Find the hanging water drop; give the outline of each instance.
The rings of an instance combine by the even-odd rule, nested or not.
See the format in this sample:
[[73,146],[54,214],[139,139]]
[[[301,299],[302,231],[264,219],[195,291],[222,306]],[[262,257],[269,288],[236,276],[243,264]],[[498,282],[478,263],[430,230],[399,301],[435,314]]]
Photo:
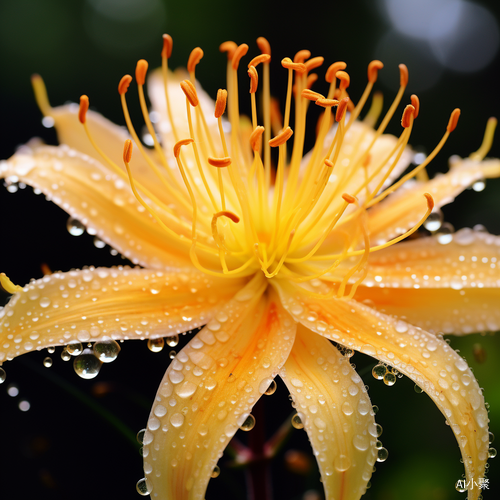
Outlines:
[[488,458],[495,458],[497,454],[497,450],[494,448],[492,447],[488,449]]
[[382,427],[380,424],[376,424],[376,429],[377,437],[380,437],[381,436],[383,432],[383,428]]
[[101,362],[105,363],[109,363],[115,361],[121,349],[119,345],[115,340],[111,339],[107,339],[95,343],[94,348],[94,352],[97,357]]
[[213,470],[211,476],[213,478],[217,478],[220,474],[220,470],[219,466],[216,465]]
[[64,348],[61,353],[61,359],[64,361],[69,361],[71,358],[71,354],[66,350],[68,349]]
[[150,494],[152,491],[152,486],[149,480],[145,478],[142,478],[137,482],[136,487],[137,492],[142,496],[146,496]]
[[93,243],[95,247],[101,249],[105,247],[106,245],[106,243],[102,240],[96,236],[93,240]]
[[141,444],[143,444],[144,440],[144,436],[146,431],[145,427],[144,429],[139,430],[136,436],[137,441]]
[[149,350],[156,353],[162,351],[163,348],[165,343],[163,338],[159,337],[161,338],[149,339],[148,342],[148,346]]
[[241,430],[245,431],[249,431],[253,429],[255,425],[256,421],[254,416],[250,414],[248,416],[240,427]]
[[439,243],[443,245],[450,244],[453,239],[453,237],[454,229],[452,225],[448,223],[443,223],[439,229],[436,233],[438,243]]
[[76,341],[71,341],[66,347],[67,352],[72,356],[79,356],[83,351],[83,347],[81,342],[74,340]]
[[463,493],[467,491],[466,483],[465,480],[458,480],[455,486],[456,490],[460,493]]
[[71,235],[75,236],[79,236],[83,234],[85,230],[85,227],[81,222],[74,218],[70,217],[67,222],[66,225],[68,231]]
[[387,368],[384,364],[380,363],[379,362],[372,370],[372,374],[375,379],[380,380],[384,379],[384,375],[385,376],[387,372]]
[[435,232],[439,230],[442,224],[443,220],[443,216],[442,212],[439,210],[435,212],[432,212],[423,224],[425,228],[426,229],[431,232]]
[[382,447],[378,449],[377,454],[377,462],[384,462],[388,457],[388,451],[386,448]]
[[98,374],[100,370],[102,363],[94,354],[91,349],[85,349],[82,354],[75,358],[73,365],[75,372],[82,378],[86,379],[90,379],[95,378]]
[[277,388],[277,384],[275,380],[273,380],[267,389],[264,393],[266,395],[271,395],[275,393]]
[[303,424],[301,419],[299,415],[297,414],[295,414],[292,418],[291,420],[292,424],[293,427],[297,429],[302,429],[304,428],[304,424]]
[[51,357],[45,357],[43,361],[43,365],[47,368],[51,367],[53,363],[53,361]]
[[51,346],[52,347],[48,347],[47,350],[49,354],[53,354],[55,351],[55,347]]
[[5,382],[6,378],[6,373],[4,369],[0,367],[0,384]]
[[388,386],[393,386],[396,382],[397,379],[395,374],[393,372],[389,371],[383,376],[384,383]]
[[[494,434],[491,432],[488,433],[489,439],[489,443],[490,443],[494,442],[495,438]],[[1,371],[1,367],[0,369]]]
[[423,389],[416,384],[415,383],[414,388],[415,392],[421,394],[419,393],[423,393]]
[[[176,356],[176,354],[177,354],[175,350],[171,350],[169,353],[169,358],[173,360]],[[196,367],[195,368],[196,370]]]
[[179,341],[179,337],[178,335],[174,335],[166,338],[166,342],[169,347],[175,347],[178,345]]

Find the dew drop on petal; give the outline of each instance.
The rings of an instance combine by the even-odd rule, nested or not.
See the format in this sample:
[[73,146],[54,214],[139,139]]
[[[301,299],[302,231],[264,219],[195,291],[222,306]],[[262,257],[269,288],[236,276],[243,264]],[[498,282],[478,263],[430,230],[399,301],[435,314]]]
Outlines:
[[423,224],[425,228],[426,229],[431,232],[435,232],[439,230],[442,224],[443,220],[443,216],[442,212],[439,210],[435,212],[431,212],[431,213]]
[[495,458],[497,454],[497,450],[496,449],[491,447],[491,448],[488,449],[488,458]]
[[149,496],[152,491],[152,486],[149,480],[145,478],[142,478],[137,482],[136,487],[137,492],[142,496]]
[[74,370],[80,377],[86,379],[90,379],[95,378],[98,374],[100,370],[102,364],[100,360],[96,357],[91,349],[85,349],[82,354],[76,357],[73,363]]
[[49,354],[53,354],[55,351],[55,347],[51,346],[52,347],[48,347],[47,350]]
[[346,455],[340,454],[334,458],[334,466],[337,471],[342,472],[347,470],[350,468],[351,464],[350,458]]
[[397,379],[395,374],[389,371],[383,376],[384,383],[388,386],[393,386],[396,382]]
[[6,378],[6,373],[4,369],[0,367],[0,384],[5,382]]
[[380,380],[384,379],[384,375],[385,376],[387,372],[387,368],[384,364],[380,363],[376,365],[375,365],[373,369],[372,370],[372,374],[375,379]]
[[85,230],[85,227],[81,222],[74,218],[70,217],[67,222],[66,226],[69,233],[74,236],[79,236],[83,234]]
[[64,361],[69,361],[71,358],[71,354],[66,350],[68,349],[64,348],[61,353],[61,359]]
[[169,347],[175,347],[178,345],[179,341],[179,336],[177,335],[173,335],[175,336],[168,337],[166,338],[166,342]]
[[77,341],[71,341],[66,347],[67,352],[72,356],[76,356],[80,355],[83,351],[83,347],[81,342]]
[[415,383],[414,388],[415,392],[420,394],[423,393],[423,389],[419,386],[416,384]]
[[245,431],[249,431],[253,429],[255,425],[256,421],[254,416],[250,414],[248,416],[240,427],[241,430]]
[[292,418],[291,420],[292,424],[293,427],[297,429],[303,429],[304,427],[304,425],[299,415],[297,414],[295,414]]
[[160,337],[161,338],[149,339],[147,344],[150,351],[154,352],[154,353],[162,351],[163,348],[165,343],[164,339]]
[[443,223],[439,229],[436,233],[437,240],[439,244],[445,245],[450,244],[453,239],[453,237],[454,229],[452,225],[448,223]]
[[177,354],[175,350],[171,350],[169,353],[169,358],[173,360],[176,356],[176,354]]
[[264,393],[266,395],[271,395],[275,393],[277,388],[277,384],[275,380],[273,380],[267,389]]
[[382,447],[378,449],[377,454],[377,462],[384,462],[388,457],[388,451],[386,448]]
[[213,470],[211,474],[211,478],[217,478],[220,474],[220,470],[219,466],[216,465]]
[[136,437],[137,441],[141,444],[143,444],[145,432],[146,432],[146,429],[142,429],[137,433]]
[[53,363],[53,361],[51,357],[45,357],[43,361],[43,365],[47,368],[51,367]]
[[106,243],[102,240],[96,236],[93,240],[93,243],[95,247],[100,249],[105,247],[106,245]]
[[106,363],[110,363],[116,359],[121,349],[119,345],[115,340],[111,339],[107,339],[95,343],[94,348],[94,352],[97,357],[101,362]]

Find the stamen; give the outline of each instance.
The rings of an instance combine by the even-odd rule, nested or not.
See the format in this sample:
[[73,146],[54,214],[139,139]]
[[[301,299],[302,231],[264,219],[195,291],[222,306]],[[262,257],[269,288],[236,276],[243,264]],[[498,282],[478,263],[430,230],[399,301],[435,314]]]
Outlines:
[[265,54],[271,55],[271,48],[269,43],[266,38],[262,37],[258,37],[256,41],[257,44],[262,53]]
[[418,96],[414,94],[412,94],[410,100],[411,98],[411,104],[414,106],[415,110],[413,114],[413,117],[415,120],[418,116],[420,108],[420,102]]
[[374,93],[371,106],[367,114],[364,119],[365,124],[370,128],[374,128],[375,124],[378,120],[382,111],[383,105],[383,94],[378,91]]
[[212,231],[212,235],[214,239],[219,250],[219,256],[222,268],[224,273],[227,274],[228,272],[227,264],[225,260],[225,253],[231,253],[224,244],[224,239],[219,234],[217,227],[217,221],[219,217],[227,217],[235,223],[239,222],[239,217],[233,213],[229,211],[222,211],[214,214],[212,218],[211,227]]
[[409,77],[408,69],[406,65],[405,64],[401,64],[397,67],[399,67],[400,73],[400,86],[402,87],[406,87],[408,83]]
[[293,61],[295,63],[305,63],[303,62],[311,57],[311,52],[306,49],[302,49],[304,50],[299,50],[295,55]]
[[[271,169],[271,157],[270,155],[271,151],[268,142],[271,138],[271,109],[270,86],[269,61],[264,62],[263,77],[263,112],[265,133],[264,134],[264,157],[265,179],[265,184],[266,192],[268,192],[270,187]],[[271,56],[271,50],[269,42],[263,37],[259,37],[257,40],[257,44],[262,53]]]
[[188,61],[187,65],[187,69],[189,73],[194,75],[195,70],[196,66],[200,61],[203,58],[204,54],[203,50],[199,47],[195,47],[191,52]]
[[347,66],[345,62],[339,61],[330,65],[326,73],[325,78],[328,83],[330,83],[330,86],[327,98],[333,98],[335,93],[336,80],[336,76],[337,72],[344,70]]
[[122,77],[119,83],[118,90],[119,94],[122,95],[126,94],[132,80],[132,76],[131,76],[127,74]]
[[336,121],[338,122],[342,121],[342,120],[345,115],[346,110],[349,102],[350,101],[349,97],[344,97],[340,102],[337,109],[335,117]]
[[262,138],[262,134],[263,134],[265,130],[263,126],[257,126],[253,131],[250,137],[250,144],[254,152],[259,152],[261,147]]
[[37,104],[40,110],[44,116],[50,115],[52,108],[51,108],[45,84],[41,76],[37,74],[31,76],[31,81]]
[[317,56],[304,62],[306,68],[306,72],[308,72],[322,65],[324,61],[324,57],[321,56]]
[[447,131],[451,133],[452,132],[454,131],[457,125],[460,114],[460,109],[456,108],[452,113],[450,117],[449,122],[447,127]]
[[301,74],[305,72],[306,72],[306,68],[305,64],[292,62],[291,58],[285,57],[287,58],[282,59],[281,63],[284,68],[294,70]]
[[183,80],[180,84],[181,88],[184,93],[190,104],[194,107],[198,106],[199,102],[196,90],[192,82],[188,80]]
[[0,284],[5,291],[10,294],[14,294],[15,293],[23,291],[23,287],[16,285],[7,277],[5,273],[0,273]]
[[227,90],[223,89],[219,89],[217,93],[217,95],[215,107],[215,112],[214,114],[215,118],[220,118],[224,113],[226,108],[227,100]]
[[164,58],[169,59],[171,56],[172,51],[173,47],[173,41],[171,36],[167,34],[163,34],[163,47],[161,55],[163,59]]
[[171,108],[168,90],[168,60],[171,56],[172,51],[173,47],[173,41],[171,36],[167,34],[163,34],[163,48],[161,53],[162,59],[162,73],[164,86],[164,90],[167,110],[168,118],[171,126],[175,141],[178,141],[178,136],[177,129],[174,122]]
[[250,66],[247,72],[250,78],[251,83],[250,86],[250,90],[249,92],[253,94],[257,91],[258,83],[258,74],[255,67],[254,66]]
[[146,60],[142,59],[140,59],[137,63],[136,67],[136,71],[135,73],[137,84],[142,87],[145,83],[146,74],[148,69],[148,64]]
[[369,63],[368,68],[368,80],[371,84],[375,83],[378,77],[378,71],[384,67],[383,63],[378,60],[374,60]]
[[233,57],[235,51],[237,47],[236,43],[232,41],[227,41],[222,43],[219,47],[219,51],[223,53],[227,51],[227,55],[228,61],[231,61]]
[[349,87],[350,83],[350,78],[349,74],[344,71],[337,71],[336,76],[340,81],[339,86],[339,90],[342,92]]
[[216,167],[217,168],[223,168],[227,167],[232,164],[231,163],[231,158],[229,157],[220,158],[208,157],[208,163],[212,166]]
[[304,89],[301,94],[302,97],[315,102],[319,99],[325,99],[325,97],[321,94],[317,92],[313,91],[309,89]]
[[482,143],[479,149],[475,152],[470,154],[469,158],[474,161],[482,161],[486,156],[491,148],[497,123],[497,120],[494,116],[488,119],[485,132]]
[[241,59],[247,53],[249,48],[247,44],[243,44],[239,45],[235,50],[232,59],[232,68],[233,70],[237,70]]
[[414,118],[415,108],[413,105],[407,105],[404,110],[402,117],[401,124],[403,128],[407,128],[410,127],[411,123]]
[[335,99],[330,99],[320,98],[315,101],[316,106],[317,105],[326,108],[330,108],[339,104],[339,101]]
[[292,129],[288,126],[288,127],[275,137],[269,141],[269,145],[272,147],[277,147],[282,145],[286,143],[288,140],[293,134],[293,133]]
[[251,66],[257,67],[260,63],[269,63],[272,57],[268,54],[260,54],[252,59],[248,65],[248,69]]
[[88,96],[84,95],[83,94],[80,98],[80,104],[79,111],[78,115],[80,123],[85,124],[86,122],[86,114],[89,108],[89,100]]

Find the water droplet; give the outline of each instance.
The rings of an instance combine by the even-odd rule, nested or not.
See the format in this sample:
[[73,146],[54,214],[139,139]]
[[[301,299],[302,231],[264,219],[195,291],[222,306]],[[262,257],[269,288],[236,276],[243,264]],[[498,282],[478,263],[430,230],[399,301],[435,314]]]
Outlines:
[[351,464],[350,458],[345,455],[341,454],[337,456],[336,456],[334,460],[334,467],[335,467],[337,471],[341,472],[345,471],[350,468]]
[[53,361],[51,357],[45,357],[43,361],[43,365],[47,368],[51,367],[53,363]]
[[491,447],[491,448],[488,449],[488,458],[495,458],[497,454],[497,450],[496,449]]
[[152,486],[149,480],[150,479],[142,478],[137,482],[136,487],[137,492],[142,496],[146,496],[149,495],[152,491]]
[[55,351],[55,347],[51,346],[52,347],[48,347],[47,350],[49,354],[53,354]]
[[[494,442],[495,438],[494,434],[491,432],[488,433],[489,437],[489,443],[490,443]],[[1,371],[1,367],[0,369]],[[5,381],[5,378],[4,379]]]
[[255,425],[256,421],[254,416],[250,414],[248,416],[240,427],[241,430],[245,431],[249,431],[253,429]]
[[378,450],[379,449],[383,447],[382,441],[378,440],[377,439],[375,446]]
[[163,348],[165,343],[164,339],[160,337],[161,338],[149,339],[147,344],[150,351],[154,352],[158,352],[162,351]]
[[216,465],[213,470],[211,476],[213,478],[217,478],[220,474],[220,468]]
[[83,347],[81,342],[77,341],[71,341],[66,347],[67,352],[72,356],[76,356],[80,355],[83,351]]
[[85,230],[85,226],[79,221],[78,220],[71,217],[70,217],[67,222],[66,226],[69,233],[74,236],[79,236],[83,234]]
[[445,245],[450,243],[453,239],[453,237],[454,229],[452,225],[448,223],[443,223],[440,228],[436,233],[437,240],[439,244]]
[[174,413],[170,418],[170,423],[175,427],[181,427],[184,422],[184,416],[180,413]]
[[175,350],[171,350],[169,353],[169,358],[173,360],[176,356],[176,354],[177,354]]
[[373,404],[372,409],[374,415],[378,413],[379,409],[380,408],[376,405],[374,405]]
[[423,393],[423,389],[417,385],[415,383],[414,388],[415,392],[421,394],[419,393]]
[[382,434],[383,433],[383,429],[381,425],[380,424],[376,424],[377,437],[380,437]]
[[179,341],[179,337],[178,335],[174,335],[166,338],[166,342],[169,347],[175,347],[178,345]]
[[267,395],[271,395],[275,393],[277,388],[277,384],[275,380],[273,380],[267,389],[264,394]]
[[29,410],[31,405],[30,404],[27,400],[21,400],[18,405],[19,409],[24,412],[25,412]]
[[119,345],[115,340],[111,339],[107,339],[95,343],[94,348],[94,352],[97,357],[101,362],[105,363],[109,363],[115,361],[121,349]]
[[303,424],[301,419],[298,414],[295,414],[292,418],[291,420],[292,424],[293,427],[297,429],[302,429],[304,428],[304,424]]
[[395,374],[389,371],[389,372],[386,373],[383,378],[384,382],[387,386],[393,386],[396,382],[397,378]]
[[386,448],[382,447],[378,449],[377,454],[377,461],[380,462],[384,462],[388,457],[388,451]]
[[139,430],[136,436],[137,441],[141,444],[143,444],[145,432],[146,432],[146,428]]
[[6,378],[6,373],[4,369],[0,367],[0,384],[5,382]]
[[384,364],[380,363],[379,362],[372,370],[372,374],[375,379],[380,380],[384,379],[384,375],[385,376],[387,372],[387,368]]
[[93,242],[95,247],[101,249],[105,247],[106,245],[106,243],[102,240],[96,236],[95,238],[94,236]]
[[71,355],[70,354],[67,350],[68,349],[64,348],[61,353],[61,359],[64,361],[69,361],[71,359]]
[[431,213],[424,223],[424,228],[431,232],[434,232],[439,230],[442,224],[443,220],[443,215],[440,209],[436,211]]
[[96,357],[91,349],[85,349],[82,354],[75,358],[73,365],[75,372],[82,378],[86,379],[90,379],[95,378],[98,374],[100,370],[102,364],[100,360]]

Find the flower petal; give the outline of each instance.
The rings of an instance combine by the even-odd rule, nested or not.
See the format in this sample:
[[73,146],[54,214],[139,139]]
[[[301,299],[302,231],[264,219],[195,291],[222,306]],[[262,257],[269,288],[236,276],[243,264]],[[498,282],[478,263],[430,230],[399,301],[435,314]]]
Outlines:
[[298,413],[308,434],[317,459],[327,500],[357,500],[365,493],[367,484],[372,474],[377,452],[375,446],[377,433],[371,404],[362,380],[350,365],[349,358],[342,356],[339,351],[328,341],[299,324],[294,345],[289,357],[280,373],[292,396]]
[[410,323],[436,333],[468,334],[473,332],[496,331],[500,329],[500,311],[498,307],[500,300],[500,238],[481,231],[462,229],[453,235],[453,240],[444,246],[436,237],[422,238],[398,244],[370,255],[368,275],[354,296],[359,301],[370,300],[377,309],[404,319]]
[[[42,191],[54,202],[86,226],[94,229],[98,236],[134,262],[150,268],[164,268],[169,265],[186,265],[189,261],[186,255],[189,242],[184,245],[177,238],[170,236],[140,204],[133,195],[129,185],[121,178],[110,172],[94,159],[63,146],[22,147],[12,158],[0,164],[0,177],[15,178]],[[183,226],[176,217],[170,216],[159,207],[155,207],[156,212],[163,216],[166,224],[179,233],[191,234],[191,223]]]
[[241,280],[225,280],[209,277],[195,271],[178,269],[168,272],[121,268],[92,268],[64,273],[58,272],[26,285],[22,291],[13,295],[10,301],[0,312],[0,362],[27,352],[51,346],[64,345],[75,339],[82,342],[99,340],[106,337],[116,339],[137,339],[161,337],[182,333],[207,323],[220,303],[233,295],[241,286]]
[[[403,373],[424,389],[445,416],[457,439],[462,453],[467,479],[477,481],[483,476],[488,455],[488,417],[481,389],[466,362],[441,338],[383,314],[353,300],[326,299],[322,300],[313,299],[308,295],[309,291],[302,291],[286,283],[280,283],[279,290],[284,306],[296,320],[317,333],[346,346],[374,357]],[[469,494],[472,500],[477,498],[476,490],[470,489]]]
[[480,162],[467,160],[455,160],[450,171],[445,174],[439,174],[433,179],[427,182],[414,181],[405,183],[402,187],[368,211],[369,219],[368,223],[370,236],[374,244],[381,244],[396,236],[405,232],[416,224],[426,212],[426,202],[424,198],[424,193],[430,193],[433,197],[436,209],[453,201],[456,196],[476,181],[500,176],[500,160],[488,160]]
[[151,498],[167,500],[203,499],[212,472],[225,447],[249,414],[253,406],[268,387],[289,355],[295,337],[296,325],[282,308],[276,293],[271,289],[268,295],[262,295],[267,285],[258,274],[254,279],[220,310],[213,320],[180,352],[169,367],[160,385],[148,423],[148,429],[144,437],[144,468],[147,480],[152,486]]

